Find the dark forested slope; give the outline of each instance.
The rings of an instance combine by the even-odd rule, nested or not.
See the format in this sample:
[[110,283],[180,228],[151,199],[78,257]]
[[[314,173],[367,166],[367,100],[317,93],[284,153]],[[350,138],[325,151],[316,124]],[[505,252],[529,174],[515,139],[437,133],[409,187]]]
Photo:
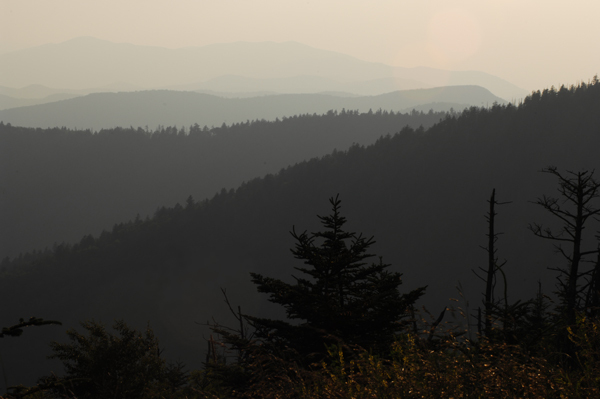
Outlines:
[[[83,318],[109,319],[123,317],[140,327],[150,319],[169,356],[180,357],[193,367],[201,362],[203,328],[197,324],[213,317],[227,321],[226,306],[221,303],[220,287],[226,287],[234,304],[241,303],[247,313],[263,315],[273,312],[249,281],[249,271],[288,280],[296,265],[289,252],[294,240],[286,233],[295,225],[297,230],[318,230],[315,214],[328,214],[327,198],[340,192],[343,213],[348,219],[348,229],[375,236],[377,243],[372,250],[404,275],[403,290],[428,285],[424,301],[435,313],[448,304],[447,297],[458,297],[455,287],[461,281],[469,312],[481,304],[482,285],[470,271],[487,263],[487,254],[478,247],[486,242],[485,203],[494,187],[499,201],[513,201],[498,209],[497,228],[504,233],[498,242],[499,258],[506,258],[510,300],[532,297],[540,279],[547,294],[553,290],[555,274],[546,267],[564,266],[562,258],[556,256],[551,245],[534,237],[526,228],[530,222],[554,222],[530,202],[545,194],[556,195],[556,180],[538,170],[553,164],[561,170],[599,169],[600,139],[600,84],[596,79],[589,85],[534,93],[518,106],[496,106],[488,110],[474,108],[458,116],[450,117],[426,131],[404,128],[399,134],[382,138],[370,147],[356,146],[296,165],[241,185],[237,190],[223,191],[212,199],[157,211],[152,219],[120,224],[98,237],[85,236],[77,245],[63,245],[46,254],[31,254],[2,265],[10,273],[0,280],[0,300],[12,305],[2,316],[10,320],[26,314],[61,320],[68,326]],[[587,229],[583,242],[594,246],[598,222]],[[12,351],[9,357],[16,367],[19,355]]]
[[404,126],[431,126],[443,117],[443,113],[417,113],[405,114],[382,112],[358,113],[354,111],[298,116],[272,122],[258,121],[210,129],[194,125],[184,131],[173,127],[161,128],[151,134],[143,129],[121,128],[103,130],[96,134],[86,131],[72,131],[65,129],[29,129],[0,124],[0,171],[0,197],[3,205],[0,211],[0,258],[17,255],[22,251],[52,246],[55,241],[75,241],[85,234],[96,234],[139,213],[143,217],[153,213],[157,207],[183,203],[190,194],[197,200],[211,197],[223,187],[231,188],[256,177],[277,172],[288,165],[328,153],[335,149],[346,149],[353,143],[370,144],[383,135],[396,132]]

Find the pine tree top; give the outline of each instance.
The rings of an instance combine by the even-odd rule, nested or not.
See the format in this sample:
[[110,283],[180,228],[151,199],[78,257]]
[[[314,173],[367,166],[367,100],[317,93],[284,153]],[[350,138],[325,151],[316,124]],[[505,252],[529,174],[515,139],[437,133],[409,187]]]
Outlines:
[[290,232],[296,241],[295,247],[291,250],[295,258],[304,261],[304,267],[295,267],[303,276],[294,276],[294,284],[252,273],[252,279],[260,292],[269,294],[269,300],[284,307],[288,319],[298,321],[293,325],[285,321],[255,318],[250,318],[260,338],[273,342],[283,343],[301,353],[323,352],[328,338],[342,341],[347,344],[358,345],[371,349],[391,342],[396,334],[404,328],[402,321],[407,315],[407,310],[424,292],[424,287],[403,295],[397,289],[402,283],[401,274],[387,270],[390,265],[383,263],[381,256],[377,262],[369,262],[375,255],[368,252],[370,246],[375,243],[374,238],[343,230],[347,219],[340,215],[341,201],[338,196],[329,199],[333,210],[329,216],[318,216],[325,230],[311,233],[305,231],[299,234],[294,229]]

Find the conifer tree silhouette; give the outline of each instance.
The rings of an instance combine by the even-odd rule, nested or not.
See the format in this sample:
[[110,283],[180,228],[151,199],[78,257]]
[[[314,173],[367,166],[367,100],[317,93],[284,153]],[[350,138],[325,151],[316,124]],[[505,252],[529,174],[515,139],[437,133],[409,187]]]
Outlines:
[[304,261],[305,266],[294,268],[304,276],[295,278],[295,285],[253,273],[252,278],[259,292],[269,294],[269,300],[285,308],[288,319],[293,320],[294,324],[286,321],[252,317],[247,318],[256,329],[256,337],[280,351],[291,350],[305,360],[315,360],[324,355],[328,344],[342,343],[348,345],[356,345],[376,352],[383,351],[405,327],[403,320],[407,318],[409,309],[424,292],[426,287],[419,288],[402,295],[397,288],[402,284],[401,273],[387,271],[389,264],[385,264],[380,256],[379,262],[370,263],[366,260],[374,256],[367,251],[375,242],[373,237],[367,238],[355,233],[343,230],[347,219],[340,215],[340,195],[330,199],[332,213],[328,216],[318,216],[326,230],[318,232],[298,234],[294,228],[291,233],[297,242],[292,252],[294,257]]

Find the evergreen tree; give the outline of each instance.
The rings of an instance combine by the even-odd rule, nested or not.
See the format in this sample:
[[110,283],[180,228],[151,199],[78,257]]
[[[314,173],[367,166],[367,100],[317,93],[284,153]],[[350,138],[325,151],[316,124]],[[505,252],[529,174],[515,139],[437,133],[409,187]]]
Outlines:
[[270,294],[269,300],[284,307],[288,318],[296,322],[249,317],[249,321],[256,329],[256,336],[281,355],[289,350],[301,360],[312,361],[320,359],[327,351],[327,345],[336,344],[356,345],[377,352],[382,352],[406,326],[402,321],[408,314],[408,310],[424,292],[425,286],[401,295],[397,288],[402,284],[401,273],[387,271],[389,265],[382,262],[370,263],[366,260],[374,256],[367,251],[375,242],[373,237],[368,238],[343,230],[347,219],[340,215],[340,200],[337,196],[330,199],[333,214],[319,217],[326,230],[309,234],[305,231],[299,235],[294,228],[291,233],[297,243],[292,252],[297,259],[303,260],[306,266],[294,268],[305,276],[295,277],[295,285],[253,273],[252,278],[259,292]]

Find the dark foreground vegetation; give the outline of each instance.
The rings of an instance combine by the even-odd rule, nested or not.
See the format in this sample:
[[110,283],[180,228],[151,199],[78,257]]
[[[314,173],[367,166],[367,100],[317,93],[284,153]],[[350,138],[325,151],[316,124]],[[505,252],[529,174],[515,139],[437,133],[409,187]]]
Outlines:
[[[293,397],[596,397],[600,394],[599,251],[600,247],[598,161],[600,83],[596,78],[589,84],[535,93],[520,104],[473,110],[448,118],[426,131],[407,128],[395,136],[383,138],[367,149],[359,146],[290,168],[221,193],[209,200],[159,209],[153,218],[123,223],[97,237],[88,235],[75,245],[65,244],[2,262],[1,302],[11,304],[1,325],[33,313],[71,326],[67,338],[52,335],[60,326],[32,328],[20,337],[10,336],[21,327],[9,328],[0,343],[24,341],[38,331],[56,340],[50,353],[64,368],[52,366],[36,372],[39,382],[8,390],[12,396],[39,397]],[[191,356],[204,359],[201,365],[168,363],[168,350],[185,340],[174,335],[187,312],[194,321],[210,320],[201,355],[199,347]],[[443,287],[467,280],[462,274],[476,275],[480,278],[463,285],[465,300],[449,303]],[[109,320],[122,317],[133,325],[150,320],[154,331],[118,322],[111,329],[93,320],[76,326],[72,319]],[[329,213],[313,222],[326,191],[342,193],[331,199]],[[292,269],[283,232],[294,226],[291,237],[296,266]],[[252,282],[252,291],[219,273],[227,273]],[[224,305],[211,287],[227,287]],[[221,306],[212,319],[197,309]],[[271,308],[256,300],[256,289],[271,301]],[[14,365],[20,355],[12,353],[2,359]],[[371,238],[351,231],[376,232],[377,243]],[[484,240],[476,258],[469,252]]]
[[[492,194],[488,216],[490,262],[485,279],[484,307],[479,307],[477,340],[467,339],[457,324],[442,323],[446,312],[456,310],[445,308],[435,320],[427,320],[426,314],[415,312],[415,302],[426,292],[424,287],[400,294],[401,274],[390,272],[380,256],[374,263],[369,250],[374,238],[346,231],[339,198],[331,198],[332,212],[327,216],[318,216],[325,230],[313,233],[291,231],[296,243],[291,253],[306,266],[297,267],[293,284],[252,273],[252,279],[259,292],[268,293],[270,301],[284,307],[288,320],[274,320],[243,314],[239,305],[236,311],[224,296],[239,325],[233,328],[213,323],[203,370],[187,372],[182,364],[167,363],[162,357],[159,342],[149,327],[141,334],[120,321],[115,322],[113,334],[100,324],[88,321],[81,324],[82,331],[68,330],[69,343],[52,342],[53,357],[64,363],[64,376],[51,375],[40,378],[37,385],[11,387],[6,397],[101,398],[404,398],[442,397],[590,398],[600,396],[600,250],[581,251],[581,234],[588,219],[599,214],[600,183],[587,171],[564,177],[554,169],[547,170],[558,177],[562,198],[543,197],[538,203],[565,222],[562,235],[532,224],[533,233],[547,239],[565,241],[570,244],[558,247],[569,263],[567,267],[558,271],[557,302],[553,306],[540,290],[532,300],[509,303],[506,297],[493,298],[496,275],[504,272],[495,255],[494,207],[498,204]],[[579,270],[577,258],[594,254],[598,259],[593,266]],[[54,323],[37,319],[28,323],[21,321],[21,327]],[[20,330],[14,327],[2,330],[7,335],[20,335]]]

